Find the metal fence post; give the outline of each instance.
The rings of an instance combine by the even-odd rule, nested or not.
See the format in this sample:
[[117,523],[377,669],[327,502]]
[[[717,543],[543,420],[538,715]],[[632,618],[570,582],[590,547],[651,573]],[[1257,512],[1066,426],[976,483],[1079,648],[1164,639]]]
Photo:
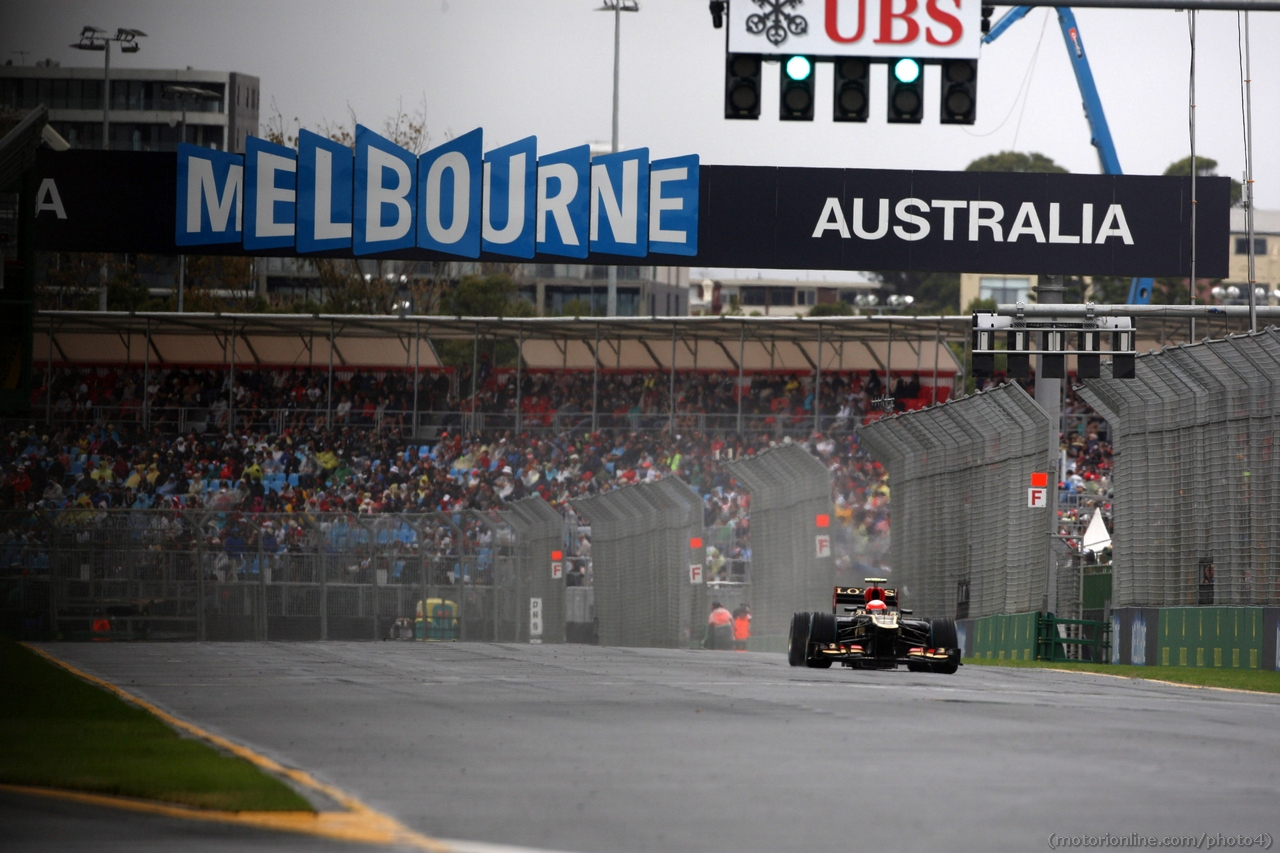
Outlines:
[[413,382],[413,399],[411,423],[411,437],[415,442],[418,438],[418,420],[420,372],[421,325],[415,321],[415,348]]
[[479,421],[478,404],[478,349],[479,327],[477,323],[473,331],[473,355],[471,377],[471,408],[470,431],[474,433],[478,428]]
[[744,372],[745,350],[745,324],[740,323],[740,341],[738,365],[738,374],[736,392],[736,402],[737,406],[736,419],[736,431],[740,436],[743,431],[743,407],[742,403],[743,395],[742,383]]
[[813,398],[814,422],[814,434],[821,433],[821,416],[820,412],[821,400],[822,347],[823,347],[822,326],[819,322],[817,336],[817,357],[815,363],[815,374]]
[[260,639],[266,641],[269,636],[268,621],[266,564],[263,549],[263,539],[261,527],[256,531],[259,581],[259,611]]
[[595,344],[593,364],[592,407],[592,433],[598,431],[598,404],[600,356],[600,325],[598,321],[595,324]]
[[197,619],[197,640],[203,643],[207,638],[205,572],[205,565],[203,559],[203,538],[200,534],[200,530],[197,526],[194,536],[196,557],[197,583],[197,595],[198,599],[196,611]]
[[236,428],[235,370],[235,361],[236,327],[234,319],[231,324],[230,337],[230,366],[229,389],[229,432],[234,436]]
[[326,429],[332,429],[333,423],[333,364],[335,341],[335,326],[334,321],[330,321],[330,325],[326,403]]
[[672,334],[669,397],[669,427],[670,433],[673,437],[675,433],[675,410],[676,406],[675,387],[675,381],[677,346],[677,326],[673,323]]
[[522,324],[518,331],[516,362],[516,397],[515,428],[518,435],[522,429],[522,394],[523,340],[524,328]]
[[144,347],[144,367],[143,400],[142,415],[144,432],[149,431],[149,409],[150,405],[149,382],[149,357],[151,348],[150,335],[150,319],[148,318],[146,322],[146,334]]

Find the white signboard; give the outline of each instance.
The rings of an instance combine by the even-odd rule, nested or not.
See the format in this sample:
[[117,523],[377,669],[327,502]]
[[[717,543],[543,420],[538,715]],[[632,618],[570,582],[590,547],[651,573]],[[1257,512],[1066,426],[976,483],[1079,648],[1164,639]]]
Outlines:
[[703,583],[703,565],[694,563],[690,565],[689,570],[691,584],[699,584]]
[[551,575],[553,580],[558,580],[562,578],[563,574],[563,561],[552,561],[551,566]]
[[982,0],[734,0],[729,7],[729,52],[781,55],[848,56],[889,59],[906,57],[920,59],[978,59]]
[[816,558],[831,557],[831,552],[830,535],[821,534],[816,536]]
[[540,643],[543,631],[542,614],[542,599],[537,597],[532,597],[530,600],[530,613],[529,634],[531,643]]
[[1033,508],[1043,508],[1047,507],[1048,489],[1043,487],[1032,487],[1028,489],[1028,507]]

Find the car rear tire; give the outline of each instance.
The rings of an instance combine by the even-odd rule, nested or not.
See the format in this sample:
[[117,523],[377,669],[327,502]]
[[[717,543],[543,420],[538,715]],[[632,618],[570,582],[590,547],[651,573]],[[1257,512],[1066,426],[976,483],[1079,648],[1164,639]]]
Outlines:
[[[930,619],[932,648],[942,648],[955,649],[959,647],[958,635],[954,620],[948,618]],[[956,657],[940,662],[930,662],[929,667],[933,672],[943,674],[953,674],[959,669],[958,652]]]
[[[836,642],[838,635],[836,618],[834,614],[820,612],[816,612],[811,615],[809,627],[807,650],[816,645],[824,645]],[[827,657],[810,654],[806,662],[809,667],[816,668],[829,668],[833,662]]]
[[811,614],[803,612],[793,613],[788,640],[788,663],[792,666],[804,666],[806,659],[806,646],[809,634]]

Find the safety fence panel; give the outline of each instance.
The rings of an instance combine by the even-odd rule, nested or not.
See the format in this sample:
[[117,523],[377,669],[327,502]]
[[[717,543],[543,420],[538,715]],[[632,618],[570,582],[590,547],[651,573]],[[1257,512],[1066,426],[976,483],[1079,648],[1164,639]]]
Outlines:
[[[829,609],[835,580],[835,562],[831,547],[832,487],[831,473],[822,461],[798,444],[786,443],[727,465],[728,471],[745,486],[750,495],[750,522],[752,635],[756,638],[786,637],[793,612]],[[818,526],[819,517],[825,517],[825,526]]]
[[1113,607],[1273,605],[1280,603],[1280,516],[1273,510],[1280,497],[1280,346],[1280,333],[1270,327],[1263,332],[1165,348],[1137,357],[1135,379],[1115,380],[1105,368],[1101,378],[1086,380],[1080,395],[1110,422],[1114,456]]
[[1268,651],[1273,662],[1275,634],[1268,636],[1264,629],[1264,607],[1180,607],[1160,610],[1159,615],[1157,665],[1257,669]]
[[1049,417],[1020,386],[1009,384],[937,406],[884,418],[859,429],[859,444],[887,467],[892,491],[890,562],[893,568],[891,582],[899,587],[904,603],[922,616],[968,618],[1038,610],[1046,604],[1050,555],[1048,538],[1051,507],[1028,508],[1030,473],[1053,471]]
[[965,657],[1001,660],[1035,660],[1038,636],[1038,611],[1007,615],[993,615],[974,619],[963,626],[968,639]]
[[[564,518],[540,496],[535,495],[509,503],[503,513],[516,535],[519,572],[516,588],[522,616],[517,641],[523,642],[530,640],[531,599],[538,599],[541,618],[541,632],[536,638],[545,643],[561,643],[565,641],[565,590],[570,570],[568,561],[564,559]],[[561,560],[553,559],[554,552],[561,552]],[[553,570],[553,563],[559,562],[558,573]]]
[[689,566],[702,558],[691,546],[691,540],[702,537],[701,501],[696,492],[675,478],[643,483],[571,502],[575,510],[591,522],[595,619],[599,625],[599,643],[606,645],[682,648],[690,642],[693,630],[692,613],[696,598],[694,591],[683,588],[693,584]]
[[709,610],[704,596],[710,584],[692,584],[690,567],[695,564],[703,565],[705,548],[693,547],[704,535],[703,501],[696,490],[678,478],[668,477],[654,483],[652,492],[663,498],[666,504],[671,533],[666,539],[667,552],[665,558],[670,569],[662,573],[660,595],[664,608],[666,636],[676,636],[681,646],[701,638],[701,626]]
[[53,533],[48,543],[50,631],[71,636],[90,633],[96,621],[108,620],[112,629],[151,639],[174,639],[194,636],[197,628],[200,572],[195,546],[196,534],[182,514],[168,511],[104,512],[78,507],[43,517]]
[[[515,511],[412,514],[297,513],[277,514],[203,510],[103,510],[79,507],[57,512],[0,514],[0,622],[22,636],[85,638],[106,634],[131,639],[286,640],[386,639],[400,623],[399,636],[512,642],[528,640],[529,593],[534,587],[525,553],[548,553],[563,538],[562,521],[554,509],[525,502]],[[563,640],[563,594],[553,589],[549,560],[543,560],[547,589],[544,638]]]

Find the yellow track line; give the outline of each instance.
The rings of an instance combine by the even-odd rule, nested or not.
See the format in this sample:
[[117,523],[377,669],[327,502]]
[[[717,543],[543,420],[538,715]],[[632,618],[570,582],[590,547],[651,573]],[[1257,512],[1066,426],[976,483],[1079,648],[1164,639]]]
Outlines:
[[76,676],[108,690],[120,698],[151,713],[171,726],[227,751],[270,773],[288,778],[297,784],[322,794],[343,806],[345,812],[235,812],[195,809],[122,797],[22,786],[0,785],[0,789],[184,818],[225,822],[323,836],[341,840],[412,846],[433,853],[453,853],[455,846],[413,831],[389,816],[372,809],[353,796],[333,786],[321,782],[302,770],[286,767],[270,758],[176,717],[111,683],[83,671],[42,649],[23,643],[26,648]]

